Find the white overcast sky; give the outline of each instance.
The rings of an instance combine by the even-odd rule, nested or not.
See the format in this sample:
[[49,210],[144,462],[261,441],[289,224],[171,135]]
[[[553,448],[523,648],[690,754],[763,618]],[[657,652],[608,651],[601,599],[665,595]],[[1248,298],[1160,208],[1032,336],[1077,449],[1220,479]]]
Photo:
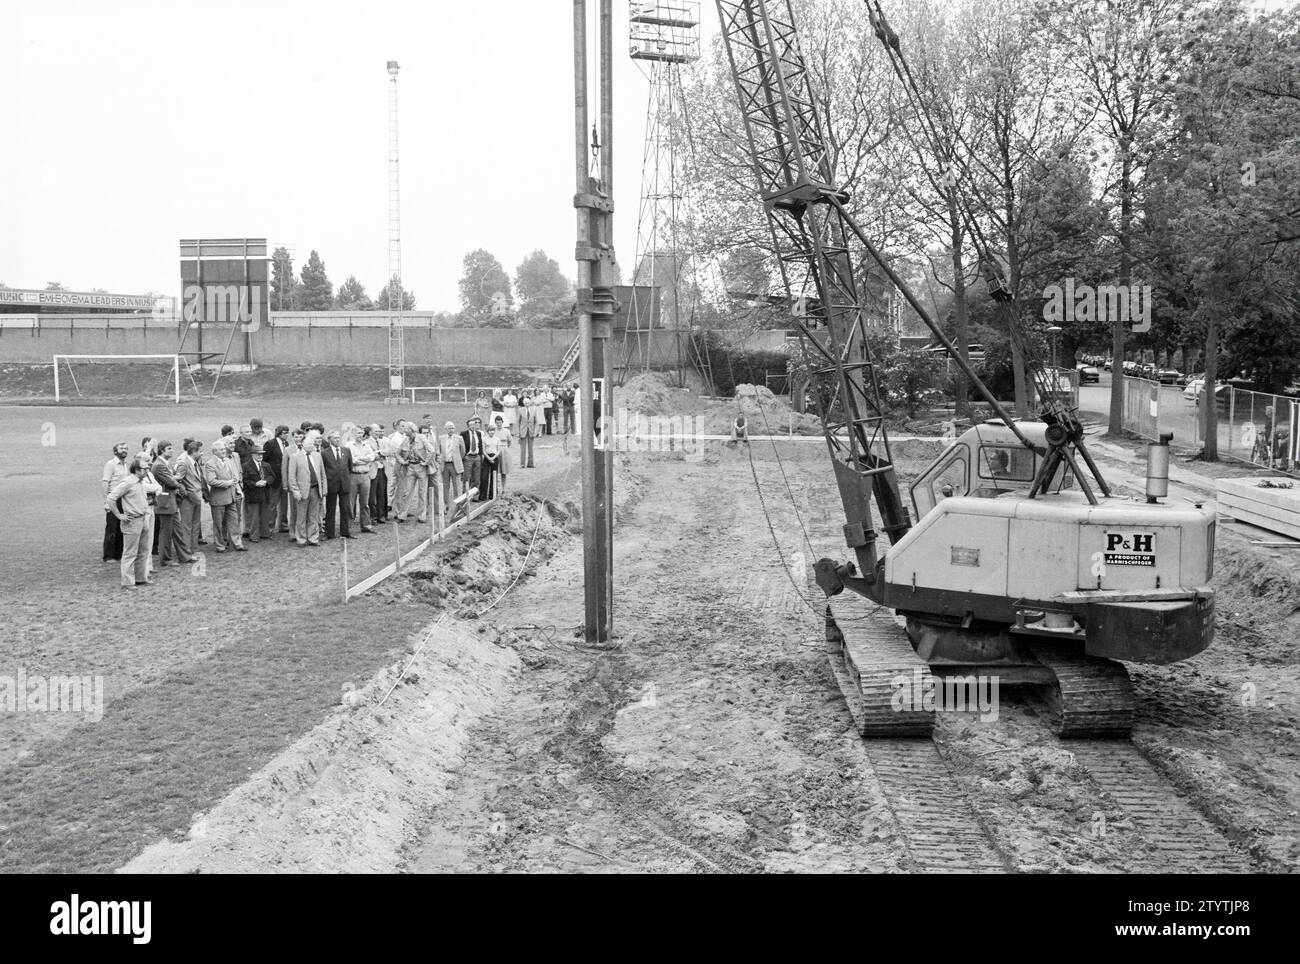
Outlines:
[[[178,293],[180,237],[262,236],[295,246],[298,268],[313,248],[321,253],[335,287],[354,272],[372,295],[382,286],[387,264],[387,60],[399,60],[403,274],[421,309],[458,309],[457,282],[464,253],[484,246],[510,271],[533,249],[542,248],[574,277],[572,10],[571,0],[480,0],[364,3],[230,0],[221,4],[140,0],[5,0],[0,22],[0,281],[14,287],[38,287],[55,280],[74,290]],[[616,250],[628,276],[632,266],[647,84],[627,52],[627,1],[614,0]],[[701,3],[705,37],[716,34],[714,5]],[[589,60],[595,68],[595,0],[590,0]]]

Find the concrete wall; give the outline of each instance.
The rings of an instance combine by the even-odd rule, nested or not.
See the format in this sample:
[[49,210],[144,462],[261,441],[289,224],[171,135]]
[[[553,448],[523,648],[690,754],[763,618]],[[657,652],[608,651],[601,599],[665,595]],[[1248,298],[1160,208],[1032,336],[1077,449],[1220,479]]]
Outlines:
[[[131,315],[66,315],[50,316],[0,315],[0,363],[50,364],[52,354],[143,354],[174,353],[178,349],[181,329],[176,322]],[[389,328],[383,315],[326,312],[272,314],[271,324],[247,335],[253,363],[261,365],[354,365],[387,366]],[[406,318],[404,343],[407,365],[548,368],[558,366],[577,332],[571,329],[471,329],[431,327],[432,312]],[[648,350],[652,367],[667,363],[673,356],[673,332],[657,330],[641,336],[641,343],[635,346],[628,364],[640,368],[642,351]],[[758,331],[745,340],[745,347],[774,349],[784,344],[785,331]],[[230,337],[229,326],[206,326],[204,332],[204,351],[223,351]],[[245,336],[239,333],[234,340],[230,362],[245,363]],[[616,366],[624,364],[624,334],[616,331],[612,342]],[[192,331],[185,350],[194,351],[198,345]]]

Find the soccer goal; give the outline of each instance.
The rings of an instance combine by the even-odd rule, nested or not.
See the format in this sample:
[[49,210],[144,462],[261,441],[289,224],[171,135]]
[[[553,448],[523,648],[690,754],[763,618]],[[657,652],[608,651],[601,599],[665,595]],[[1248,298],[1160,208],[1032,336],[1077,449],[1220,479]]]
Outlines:
[[163,371],[167,371],[166,390],[176,404],[180,402],[180,385],[182,356],[175,354],[150,354],[82,355],[54,354],[53,358],[55,402],[60,402],[67,393],[60,372],[61,367],[66,369],[66,377],[77,397],[84,397],[74,365],[81,370],[85,381],[87,366],[93,366],[95,370],[94,386],[90,389],[93,396],[120,393],[122,384],[134,383],[142,389],[132,394],[147,395],[153,394],[149,386],[157,384]]

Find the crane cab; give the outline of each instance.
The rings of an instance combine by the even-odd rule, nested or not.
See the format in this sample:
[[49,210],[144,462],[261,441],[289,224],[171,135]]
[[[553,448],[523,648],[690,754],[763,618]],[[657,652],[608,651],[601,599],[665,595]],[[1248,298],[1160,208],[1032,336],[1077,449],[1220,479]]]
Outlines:
[[[994,498],[1016,491],[1029,491],[1043,456],[1026,448],[1010,429],[999,420],[989,420],[966,431],[939,456],[912,485],[909,490],[917,520],[923,518],[943,499],[956,496]],[[1045,422],[1017,422],[1020,429],[1032,443],[1047,448]],[[1067,466],[1063,464],[1047,489],[1052,492],[1073,487],[1074,479]]]

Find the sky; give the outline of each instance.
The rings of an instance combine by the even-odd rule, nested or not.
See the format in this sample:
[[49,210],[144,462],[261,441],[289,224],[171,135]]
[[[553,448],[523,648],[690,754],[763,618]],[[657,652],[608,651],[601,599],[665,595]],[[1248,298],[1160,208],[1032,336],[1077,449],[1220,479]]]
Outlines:
[[[462,257],[480,246],[497,255],[511,275],[524,256],[540,247],[574,277],[573,11],[571,0],[486,0],[344,3],[337,0],[232,0],[220,4],[139,0],[32,0],[6,3],[0,35],[0,283],[38,289],[55,280],[71,290],[179,294],[178,239],[257,236],[293,248],[299,269],[313,248],[320,253],[335,288],[354,273],[373,297],[383,287],[388,258],[388,60],[398,60],[403,278],[421,310],[457,310]],[[628,2],[614,0],[614,165],[616,250],[626,276],[631,276],[648,83],[627,52]],[[713,2],[701,3],[704,37],[717,33]],[[589,63],[595,64],[595,0],[590,0]]]

